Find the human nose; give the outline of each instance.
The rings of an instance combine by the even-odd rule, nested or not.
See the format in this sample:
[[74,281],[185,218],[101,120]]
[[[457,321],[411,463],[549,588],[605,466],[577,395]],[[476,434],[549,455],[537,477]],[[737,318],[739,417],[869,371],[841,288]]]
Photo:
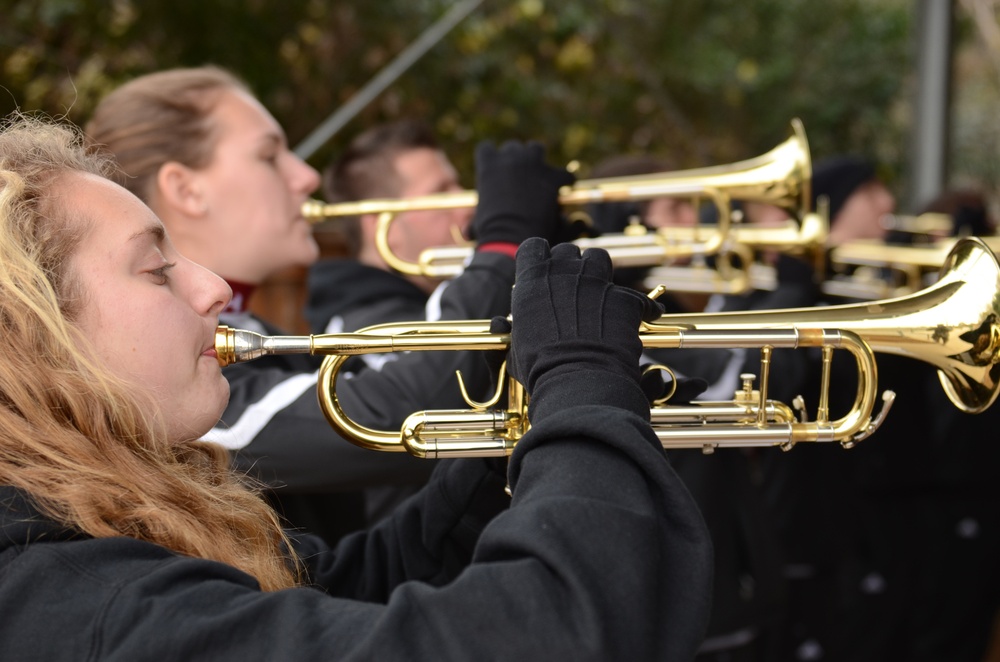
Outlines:
[[290,163],[289,170],[288,179],[290,187],[293,191],[307,195],[312,193],[319,188],[321,180],[319,172],[293,152],[289,152]]
[[886,213],[891,213],[895,210],[896,204],[895,198],[891,192],[885,190],[884,195],[884,202]]
[[216,316],[228,306],[233,296],[232,289],[224,279],[208,269],[196,263],[188,261],[192,272],[192,305],[199,314]]

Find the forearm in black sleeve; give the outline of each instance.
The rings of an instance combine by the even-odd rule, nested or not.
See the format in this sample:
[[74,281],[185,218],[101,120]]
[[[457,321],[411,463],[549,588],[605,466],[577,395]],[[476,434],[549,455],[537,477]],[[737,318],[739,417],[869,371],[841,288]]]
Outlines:
[[510,500],[505,491],[506,478],[498,462],[485,459],[452,459],[433,462],[435,469],[430,481],[418,495],[403,504],[393,515],[365,531],[353,534],[340,542],[333,553],[324,553],[315,537],[303,536],[297,537],[297,551],[305,563],[311,581],[335,596],[378,602],[387,601],[390,592],[403,582],[416,580],[439,586],[451,580],[468,565],[481,532],[490,520],[509,506]]
[[[227,632],[226,643],[213,648],[225,659],[415,659],[462,660],[492,658],[535,660],[692,660],[704,632],[710,595],[711,547],[704,525],[689,494],[670,468],[647,423],[638,416],[606,407],[571,407],[547,417],[526,436],[512,458],[511,477],[514,494],[513,506],[495,517],[479,535],[471,563],[451,581],[410,581],[397,585],[385,601],[357,602],[301,590],[261,594],[224,582],[202,582],[197,591],[213,592],[217,599],[209,601],[187,589],[174,591],[183,609],[163,610],[167,621],[156,623],[175,638],[206,645],[209,633]],[[423,574],[450,550],[465,548],[460,535],[414,541],[385,539],[379,566],[393,565],[406,571],[409,562]],[[456,493],[445,488],[435,502],[442,510]],[[470,504],[456,503],[452,513],[467,512]],[[474,480],[458,493],[476,493]]]
[[[669,466],[648,424],[637,416],[606,407],[575,408],[551,416],[526,436],[511,462],[512,508],[494,519],[479,536],[471,565],[449,583],[445,559],[460,559],[479,518],[469,515],[461,527],[457,513],[484,498],[478,487],[494,487],[490,480],[476,485],[473,472],[438,472],[422,511],[399,512],[375,534],[359,534],[339,546],[341,568],[328,568],[319,577],[362,599],[379,599],[372,583],[362,587],[354,578],[424,574],[422,583],[400,585],[378,620],[394,637],[373,636],[372,630],[356,632],[364,654],[390,659],[405,649],[414,659],[472,659],[490,645],[506,659],[568,659],[691,660],[706,628],[711,589],[712,549],[704,524],[690,495]],[[505,635],[492,635],[497,618],[503,618]],[[345,555],[360,565],[346,563]]]

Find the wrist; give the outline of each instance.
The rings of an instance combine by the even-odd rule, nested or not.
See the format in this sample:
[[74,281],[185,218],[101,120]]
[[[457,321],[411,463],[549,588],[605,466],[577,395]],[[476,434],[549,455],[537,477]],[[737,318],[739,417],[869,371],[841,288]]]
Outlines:
[[519,244],[511,241],[488,241],[477,244],[476,252],[500,253],[513,259],[515,257]]
[[593,368],[589,366],[569,365],[565,369],[551,372],[539,378],[533,387],[529,407],[529,421],[534,424],[570,407],[608,406],[631,412],[648,421],[650,414],[650,405],[645,393],[636,379],[622,374]]

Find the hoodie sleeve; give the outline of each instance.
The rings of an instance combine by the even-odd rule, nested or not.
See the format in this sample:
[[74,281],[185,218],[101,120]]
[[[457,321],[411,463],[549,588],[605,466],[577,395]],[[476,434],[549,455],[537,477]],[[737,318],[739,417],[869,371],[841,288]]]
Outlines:
[[[224,369],[231,388],[230,404],[221,423],[206,438],[234,450],[237,468],[250,471],[269,484],[281,484],[289,491],[358,489],[373,484],[411,483],[425,480],[433,468],[428,462],[399,454],[376,453],[359,449],[333,432],[319,406],[316,392],[317,366],[302,357],[272,357]],[[491,376],[481,352],[406,352],[377,370],[366,369],[353,376],[342,376],[336,391],[346,413],[359,424],[382,430],[398,430],[409,414],[428,409],[465,408],[454,373],[460,370],[473,398],[489,392]],[[447,285],[441,296],[441,319],[486,319],[509,312],[514,260],[502,254],[477,254],[462,275]]]

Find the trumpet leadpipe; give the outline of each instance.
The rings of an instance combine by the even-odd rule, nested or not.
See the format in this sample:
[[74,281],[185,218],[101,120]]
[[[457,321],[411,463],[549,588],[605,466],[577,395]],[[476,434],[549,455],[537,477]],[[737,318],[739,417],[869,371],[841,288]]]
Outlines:
[[[353,333],[295,336],[269,336],[246,330],[240,330],[221,325],[216,330],[216,347],[218,364],[222,367],[271,355],[298,354],[349,356],[402,351],[429,351],[437,349],[456,350],[506,350],[510,335],[482,333],[475,335],[457,330],[462,327],[448,326],[455,332],[441,331],[434,333],[425,332],[417,334],[381,335],[377,333]],[[488,319],[484,325],[488,332],[489,324]]]

